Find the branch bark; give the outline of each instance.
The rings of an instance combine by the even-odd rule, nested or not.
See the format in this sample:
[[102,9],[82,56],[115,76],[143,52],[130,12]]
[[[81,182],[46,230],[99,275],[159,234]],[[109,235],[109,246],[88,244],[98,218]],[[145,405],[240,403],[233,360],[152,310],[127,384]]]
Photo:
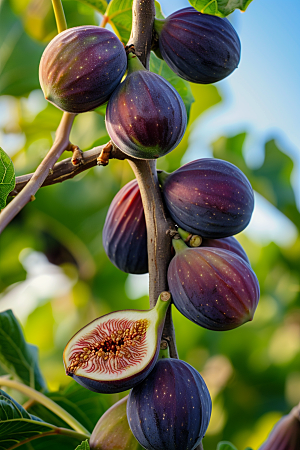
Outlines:
[[38,167],[27,184],[19,195],[12,200],[2,211],[0,214],[0,234],[9,223],[34,196],[45,180],[52,169],[55,163],[61,155],[70,145],[69,137],[74,119],[76,115],[75,114],[63,113],[61,121],[56,133],[56,137],[53,145],[44,159]]

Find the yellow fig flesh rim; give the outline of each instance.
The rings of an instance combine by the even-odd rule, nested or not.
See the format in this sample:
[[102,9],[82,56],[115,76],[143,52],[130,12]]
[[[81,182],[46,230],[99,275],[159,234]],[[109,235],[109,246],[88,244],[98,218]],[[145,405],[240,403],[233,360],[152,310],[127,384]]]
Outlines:
[[170,301],[163,301],[159,298],[155,308],[147,311],[129,310],[112,312],[95,320],[76,333],[68,343],[64,351],[63,358],[67,374],[89,378],[96,381],[109,381],[126,379],[144,370],[155,356],[158,343],[158,328],[162,326],[165,314]]

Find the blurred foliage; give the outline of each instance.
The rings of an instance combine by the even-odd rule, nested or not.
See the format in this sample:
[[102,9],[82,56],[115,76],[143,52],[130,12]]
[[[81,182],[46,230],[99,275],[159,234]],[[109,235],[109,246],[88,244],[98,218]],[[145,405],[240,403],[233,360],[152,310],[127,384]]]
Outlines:
[[[22,324],[29,349],[38,346],[40,367],[50,392],[46,394],[71,413],[90,431],[104,411],[123,395],[100,395],[88,391],[66,378],[62,361],[63,349],[72,335],[96,317],[118,309],[149,309],[147,296],[134,298],[139,286],[144,284],[144,276],[129,276],[115,268],[106,257],[102,243],[102,230],[108,208],[115,194],[134,176],[127,162],[113,161],[106,167],[97,167],[63,183],[40,189],[34,201],[27,205],[4,231],[0,239],[0,311],[11,309]],[[297,227],[298,235],[294,242],[283,248],[274,242],[265,244],[250,239],[245,231],[237,236],[248,254],[261,286],[261,299],[253,322],[228,332],[215,332],[203,329],[190,322],[173,308],[174,322],[180,358],[191,364],[200,371],[207,383],[213,398],[212,420],[204,440],[205,450],[215,450],[219,441],[230,441],[240,450],[248,446],[256,450],[263,442],[277,420],[300,401],[300,381],[299,232],[300,222],[291,181],[294,162],[273,138],[265,142],[265,158],[261,167],[249,168],[244,157],[246,132],[233,136],[222,136],[212,143],[213,156],[232,162],[246,174],[255,189]],[[28,0],[5,0],[1,3],[0,52],[3,63],[0,68],[0,110],[5,110],[5,119],[1,120],[2,147],[12,160],[18,175],[33,172],[50,147],[62,113],[44,100],[38,84],[38,60],[45,45],[56,32],[53,13],[47,2]],[[190,107],[190,118],[186,134],[176,149],[158,161],[158,168],[169,172],[178,168],[188,148],[191,133],[195,134],[202,114],[222,101],[220,93],[214,85],[188,85],[188,95],[196,100]],[[108,141],[103,115],[91,112],[77,116],[70,139],[84,151]],[[100,23],[101,19],[94,9],[105,2],[87,1],[83,4],[77,1],[63,1],[69,26]],[[123,0],[122,14],[116,12],[115,0],[109,3],[109,17],[125,41],[130,30],[129,0]],[[60,418],[34,402],[27,412],[58,426],[65,426]],[[75,449],[63,437],[60,445],[54,436],[34,441],[34,449],[58,448]],[[2,365],[0,371],[12,373],[11,369]],[[203,156],[200,143],[197,158]],[[130,288],[133,282],[137,288]]]

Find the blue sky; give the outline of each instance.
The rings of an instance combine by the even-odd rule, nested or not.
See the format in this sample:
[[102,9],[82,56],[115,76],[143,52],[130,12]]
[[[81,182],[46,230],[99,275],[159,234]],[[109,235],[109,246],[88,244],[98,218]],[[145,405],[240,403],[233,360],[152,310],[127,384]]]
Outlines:
[[[241,60],[238,68],[226,79],[216,84],[223,97],[224,101],[203,115],[191,138],[190,147],[183,162],[199,157],[198,145],[202,142],[201,156],[210,156],[210,142],[222,135],[233,135],[239,132],[248,131],[249,135],[246,145],[247,161],[250,165],[256,166],[262,164],[264,143],[271,138],[276,138],[281,148],[293,158],[295,165],[292,182],[296,193],[298,205],[300,205],[300,89],[300,0],[253,0],[245,13],[238,11],[229,16],[240,37],[242,48]],[[255,212],[247,232],[257,238],[259,233],[263,242],[272,239],[283,244],[290,244],[297,234],[292,225],[261,198],[257,195]],[[167,16],[174,11],[190,5],[188,0],[160,0],[163,11]],[[290,240],[284,242],[280,237],[283,225],[289,232]],[[264,224],[270,223],[269,216],[273,218],[273,232],[269,226],[265,229]]]

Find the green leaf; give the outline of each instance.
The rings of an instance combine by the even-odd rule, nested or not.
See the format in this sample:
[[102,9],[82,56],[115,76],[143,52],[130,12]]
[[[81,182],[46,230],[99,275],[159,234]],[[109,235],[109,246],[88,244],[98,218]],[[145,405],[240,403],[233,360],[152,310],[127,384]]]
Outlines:
[[80,2],[92,7],[96,10],[102,14],[104,14],[106,10],[108,5],[106,0],[79,0]]
[[14,189],[15,185],[15,173],[13,164],[11,160],[0,146],[0,210],[6,206],[6,200],[10,192]]
[[8,310],[0,313],[0,366],[4,371],[25,384],[39,391],[43,391],[46,390],[46,385],[42,375],[38,366],[37,348],[34,346],[27,344],[24,338],[22,330],[12,311]]
[[130,36],[131,29],[132,23],[132,0],[112,0],[109,4],[105,14],[108,18],[109,22],[112,26],[114,30],[119,36],[122,42],[125,44],[127,43]]
[[223,441],[219,442],[217,446],[217,450],[237,450],[237,448],[231,443],[227,441]]
[[[90,391],[84,388],[77,383],[72,381],[67,387],[57,392],[46,393],[46,395],[63,408],[82,424],[86,428],[91,432],[102,414],[108,409],[110,405],[105,395]],[[45,422],[49,422],[60,427],[65,427],[66,423],[45,407],[37,403],[35,403],[28,409],[31,414],[35,414],[42,418]]]
[[160,75],[168,81],[177,91],[181,97],[185,105],[187,113],[188,119],[189,117],[190,111],[192,103],[195,101],[191,88],[190,83],[177,76],[169,67],[166,62],[160,59],[152,52],[150,60],[150,70]]
[[155,0],[155,17],[158,19],[164,19],[165,17],[165,16],[162,11],[161,6],[159,2]]
[[80,445],[77,446],[75,450],[90,450],[90,448],[88,440],[83,441]]
[[8,0],[3,0],[1,6],[0,43],[1,41],[0,54],[0,95],[9,95],[20,96],[28,94],[32,90],[39,88],[38,71],[39,61],[43,51],[44,47],[28,37],[20,19],[13,14],[10,8]]
[[245,11],[251,2],[253,0],[189,0],[190,3],[194,8],[203,13],[221,16],[226,16],[232,13],[236,9],[240,9],[241,11]]
[[53,431],[54,426],[43,422],[38,418],[29,414],[24,408],[3,391],[0,390],[0,420],[1,424],[0,431],[0,446],[1,450],[8,449],[14,445],[23,441],[33,436]]

